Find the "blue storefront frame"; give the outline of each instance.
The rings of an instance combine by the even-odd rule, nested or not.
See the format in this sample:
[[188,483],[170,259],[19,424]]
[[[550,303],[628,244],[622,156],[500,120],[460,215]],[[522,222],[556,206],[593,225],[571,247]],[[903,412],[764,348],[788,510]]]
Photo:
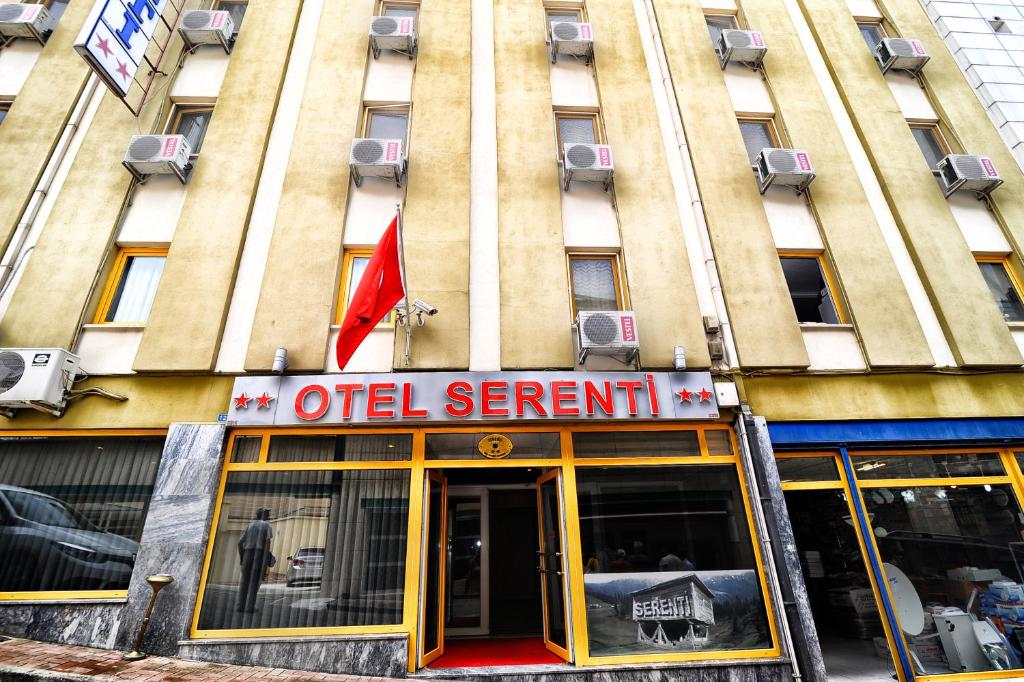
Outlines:
[[[825,449],[838,451],[848,482],[856,480],[848,448],[874,448],[955,447],[987,446],[1008,447],[1024,444],[1024,418],[1004,418],[974,419],[941,418],[937,419],[791,422],[768,422],[767,427],[773,449],[777,451],[793,451]],[[891,631],[895,633],[896,659],[905,680],[912,682],[917,679],[895,615],[895,608],[886,590],[879,590],[883,610]],[[869,568],[878,584],[883,585],[885,581],[881,560],[873,543],[865,543]],[[867,514],[858,495],[852,495],[859,530],[865,538],[871,535]]]

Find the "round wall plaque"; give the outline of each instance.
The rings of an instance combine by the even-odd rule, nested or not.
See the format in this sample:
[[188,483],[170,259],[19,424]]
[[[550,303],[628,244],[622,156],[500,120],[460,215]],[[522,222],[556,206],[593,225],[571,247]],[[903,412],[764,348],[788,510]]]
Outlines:
[[500,434],[491,434],[481,439],[478,444],[478,451],[485,457],[491,459],[503,459],[508,457],[511,453],[513,449],[513,443],[507,436]]

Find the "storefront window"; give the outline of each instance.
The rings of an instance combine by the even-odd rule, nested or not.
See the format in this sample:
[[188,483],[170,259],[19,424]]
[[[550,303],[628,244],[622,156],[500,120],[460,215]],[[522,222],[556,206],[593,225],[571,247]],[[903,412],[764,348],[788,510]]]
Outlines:
[[409,470],[346,470],[336,471],[229,472],[200,612],[199,630],[294,628],[313,628],[401,623],[405,577],[409,484]]
[[269,463],[292,462],[335,462],[358,461],[402,461],[411,459],[412,445],[412,435],[398,434],[354,434],[352,435],[324,435],[272,436],[267,458]]
[[853,465],[859,479],[864,480],[907,478],[945,478],[991,476],[1005,476],[1005,471],[997,453],[951,453],[932,455],[891,455],[853,456]]
[[[561,457],[560,432],[480,432],[478,433],[432,433],[426,435],[425,448],[425,456],[429,459],[482,459],[486,458],[501,459],[541,459]],[[511,450],[505,454],[510,445]]]
[[996,670],[1020,669],[1024,621],[1018,557],[1024,540],[1021,512],[1010,484],[879,488],[863,489],[863,495],[901,628],[919,666],[927,675]]
[[628,457],[677,457],[700,456],[701,452],[696,431],[595,431],[573,433],[573,448],[575,458]]
[[578,466],[576,470],[589,647],[591,656],[767,649],[773,645],[738,476],[733,466],[680,466],[595,468]]
[[838,470],[833,457],[823,456],[821,457],[780,457],[776,459],[776,463],[781,482],[835,481],[839,480]]
[[0,438],[0,593],[111,590],[126,590],[130,580],[161,455],[163,436],[123,438]]
[[262,436],[236,436],[233,443],[231,461],[234,463],[258,463],[262,441]]

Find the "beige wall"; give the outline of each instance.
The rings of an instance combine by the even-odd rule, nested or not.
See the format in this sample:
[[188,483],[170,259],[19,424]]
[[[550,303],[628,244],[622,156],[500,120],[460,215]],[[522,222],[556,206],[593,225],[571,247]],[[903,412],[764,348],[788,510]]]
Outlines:
[[[614,200],[617,207],[630,303],[637,316],[642,360],[645,367],[671,367],[674,345],[684,345],[688,368],[709,367],[710,358],[665,154],[650,80],[632,3],[615,0],[590,0],[586,7],[597,38],[595,53],[603,121],[615,164]],[[640,136],[636,131],[650,131]]]
[[934,362],[908,294],[877,223],[847,150],[782,0],[743,0],[743,9],[750,27],[763,32],[770,47],[764,64],[777,105],[777,124],[784,128],[793,147],[808,149],[817,174],[810,191],[810,197],[847,311],[854,324],[868,363],[872,366],[932,366]]
[[138,371],[210,371],[214,366],[239,258],[301,4],[291,0],[261,0],[250,5],[230,63],[177,226],[164,271],[133,367]]
[[[1001,366],[1022,364],[1022,357],[997,309],[937,183],[921,159],[920,151],[896,102],[876,63],[868,50],[847,7],[832,0],[801,0],[808,21],[880,181],[884,192],[914,260],[958,364],[969,366]],[[980,120],[989,125],[982,113]]]
[[361,112],[361,98],[367,55],[367,31],[374,4],[373,0],[327,0],[322,10],[313,57],[303,97],[252,332],[245,367],[264,370],[271,365],[276,347],[287,347],[289,367],[294,370],[323,370],[330,324],[334,324],[341,262],[344,221],[350,181],[347,151],[357,133]]
[[[471,22],[469,3],[446,0],[423,0],[419,17],[419,45],[413,93],[407,202],[403,218],[404,249],[409,299],[425,299],[441,311],[424,326],[414,329],[410,366],[415,368],[468,369],[469,360],[469,319],[470,93],[471,81],[470,38],[464,30]],[[404,338],[395,342],[395,368],[402,368]]]
[[697,179],[741,365],[745,367],[807,367],[809,361],[761,199],[752,175],[733,109],[698,0],[655,0],[658,20]]
[[543,35],[545,19],[542,3],[519,0],[495,0],[494,20],[496,84],[498,175],[498,215],[501,309],[501,364],[504,369],[572,367],[573,363],[570,302],[561,218],[560,191],[554,136],[549,69]]
[[56,143],[84,85],[89,71],[84,61],[71,47],[91,7],[89,2],[76,2],[70,4],[39,58],[0,128],[0,250],[6,248]]

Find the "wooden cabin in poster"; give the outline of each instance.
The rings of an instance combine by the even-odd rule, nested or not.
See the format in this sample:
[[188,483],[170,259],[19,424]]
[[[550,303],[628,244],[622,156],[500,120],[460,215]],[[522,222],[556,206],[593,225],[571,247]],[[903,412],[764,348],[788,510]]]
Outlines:
[[637,623],[637,641],[661,648],[699,648],[707,644],[709,627],[714,623],[713,601],[715,596],[694,572],[681,577],[633,592],[629,595],[632,603],[632,620]]

